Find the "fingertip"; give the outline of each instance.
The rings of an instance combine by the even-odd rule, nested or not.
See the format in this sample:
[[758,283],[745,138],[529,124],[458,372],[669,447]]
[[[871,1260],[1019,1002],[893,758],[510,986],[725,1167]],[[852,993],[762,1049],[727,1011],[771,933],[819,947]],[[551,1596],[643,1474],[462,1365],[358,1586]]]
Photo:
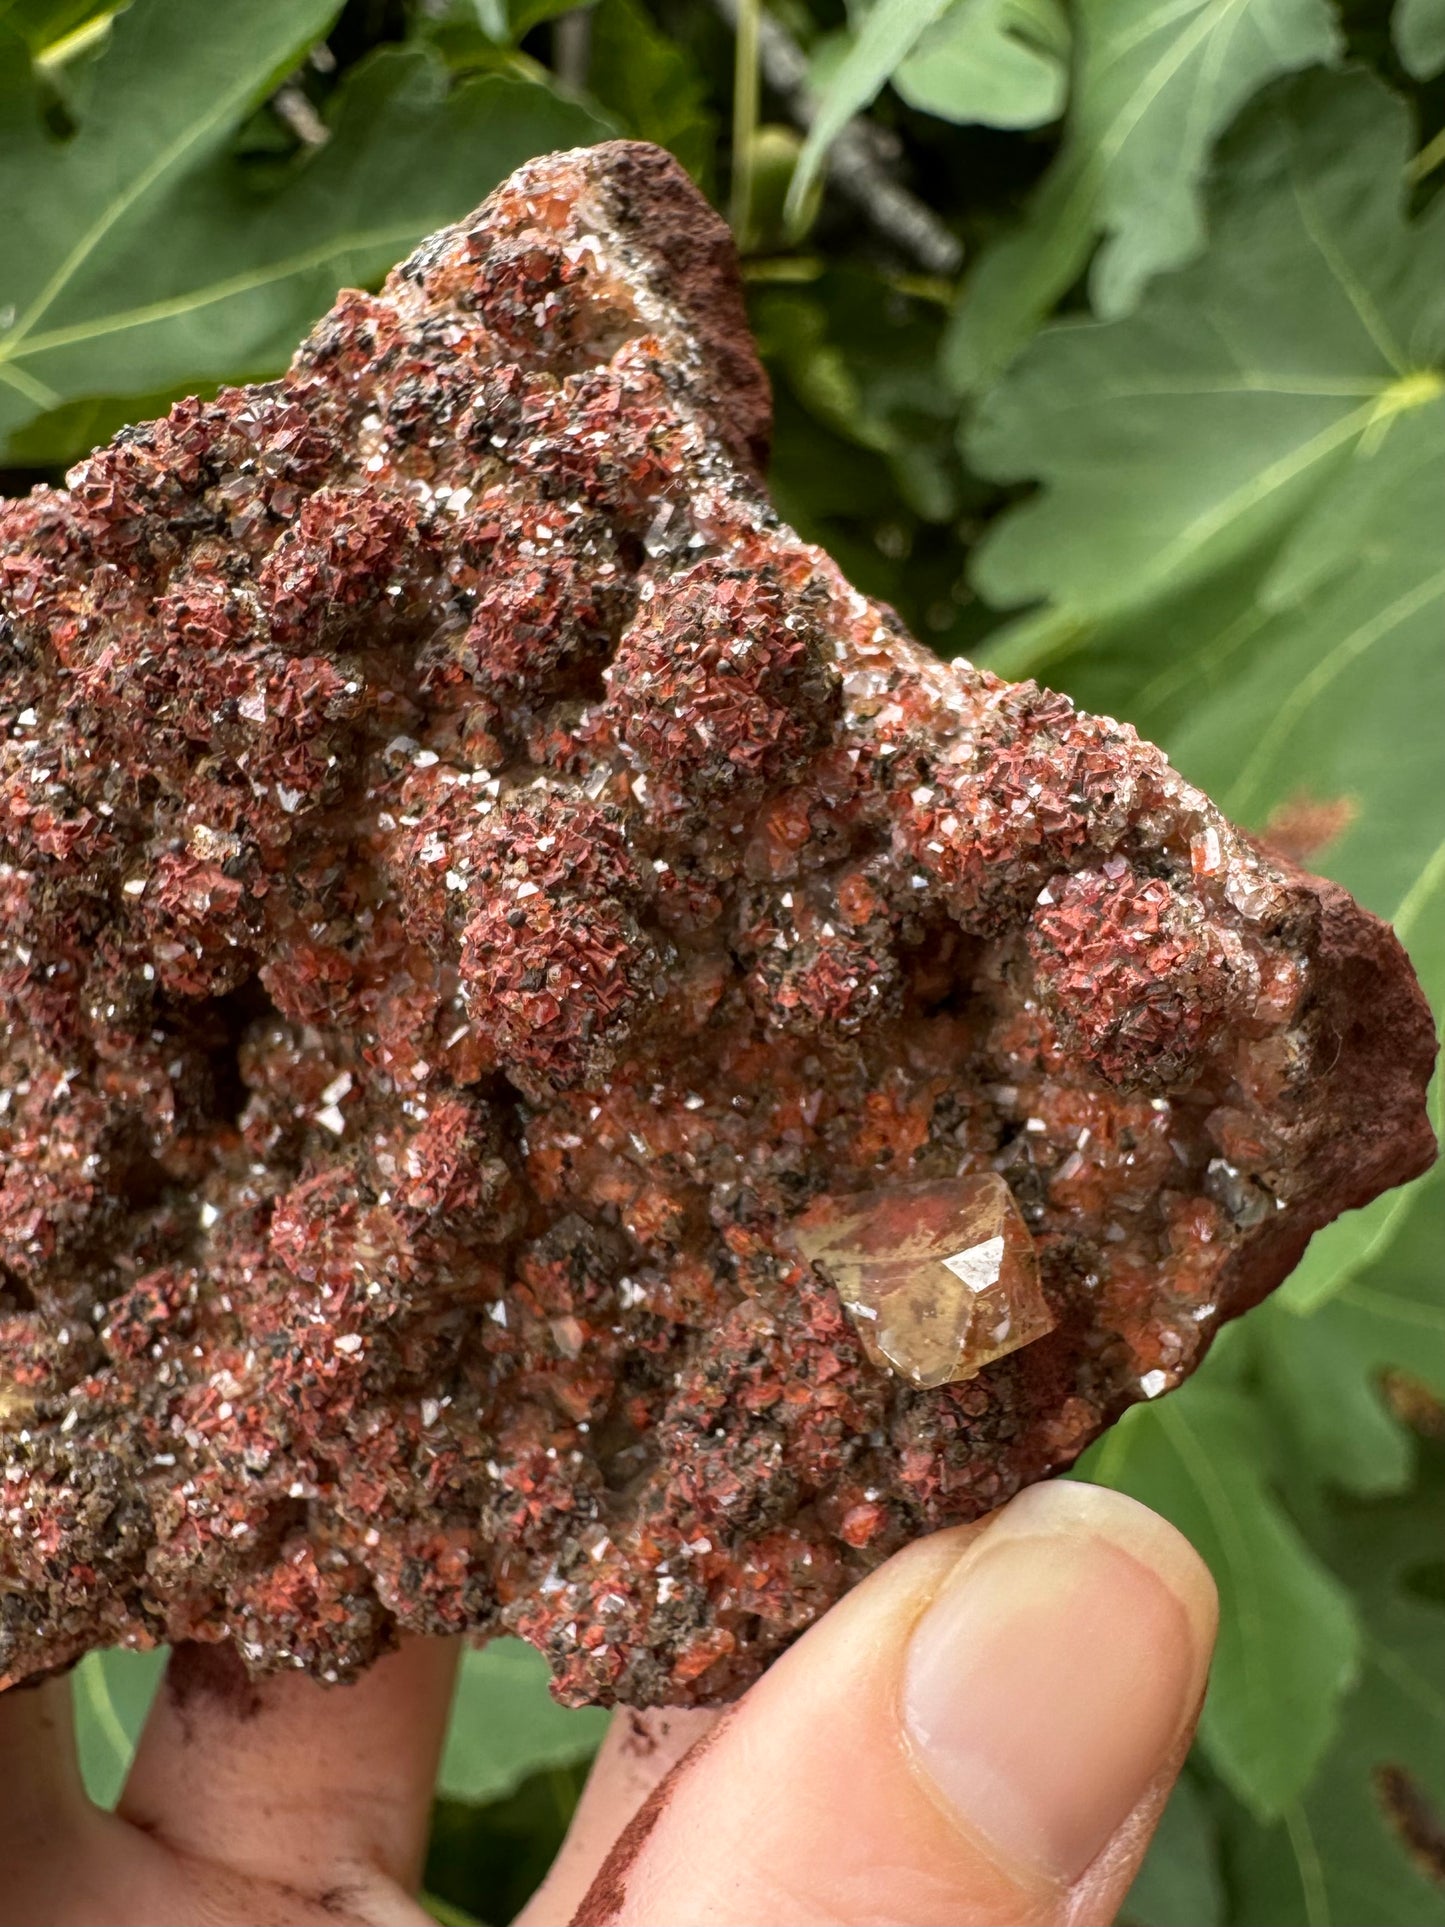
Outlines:
[[950,1573],[909,1639],[903,1667],[901,1702],[905,1735],[926,1780],[960,1822],[1025,1877],[1069,1884],[1082,1877],[1177,1756],[1198,1712],[1212,1648],[1217,1608],[1212,1578],[1183,1535],[1148,1509],[1112,1490],[1065,1482],[1032,1489],[1008,1506]]
[[1167,1519],[1138,1500],[1113,1488],[1067,1477],[1026,1488],[987,1522],[991,1538],[1070,1535],[1091,1537],[1110,1544],[1146,1568],[1175,1596],[1190,1622],[1191,1638],[1208,1658],[1218,1627],[1218,1589],[1210,1568],[1187,1537]]
[[65,1675],[12,1686],[0,1694],[0,1768],[6,1793],[0,1803],[0,1849],[12,1855],[22,1843],[28,1850],[38,1835],[51,1841],[74,1829],[90,1811],[78,1762],[70,1679]]

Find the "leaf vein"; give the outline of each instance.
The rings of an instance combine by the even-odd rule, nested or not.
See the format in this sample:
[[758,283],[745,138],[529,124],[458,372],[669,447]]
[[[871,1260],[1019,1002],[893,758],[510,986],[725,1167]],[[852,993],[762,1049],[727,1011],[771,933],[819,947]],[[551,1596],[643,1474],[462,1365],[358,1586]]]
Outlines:
[[1296,1803],[1287,1808],[1283,1816],[1290,1845],[1296,1861],[1305,1909],[1306,1927],[1331,1927],[1332,1916],[1322,1862],[1313,1834],[1303,1807]]
[[1280,489],[1345,444],[1374,417],[1374,407],[1354,409],[1277,460],[1190,522],[1160,553],[1148,575],[1150,583],[1166,580],[1176,567],[1185,564],[1194,553]]
[[1262,733],[1232,789],[1228,807],[1232,815],[1242,815],[1282,745],[1314,703],[1349,666],[1393,630],[1445,593],[1445,568],[1441,569],[1358,625],[1336,645],[1292,691],[1275,712],[1267,729]]
[[1363,1307],[1378,1316],[1394,1320],[1403,1324],[1417,1325],[1432,1331],[1445,1332],[1445,1307],[1403,1299],[1388,1292],[1351,1281],[1342,1287],[1337,1298]]
[[1304,229],[1357,316],[1367,335],[1398,377],[1405,377],[1410,371],[1403,353],[1396,344],[1383,315],[1366,288],[1358,279],[1324,227],[1312,195],[1300,177],[1297,165],[1292,164],[1290,172],[1291,192]]
[[119,333],[131,328],[173,319],[235,296],[259,290],[294,275],[325,265],[338,256],[354,250],[402,244],[429,229],[413,221],[402,229],[365,231],[343,235],[309,251],[158,302],[30,337],[22,356],[26,357]]
[[49,409],[59,404],[61,397],[45,384],[27,372],[8,366],[0,359],[0,380],[22,394],[29,401],[40,408]]
[[1259,1671],[1264,1644],[1266,1617],[1259,1592],[1257,1575],[1232,1500],[1185,1416],[1163,1404],[1159,1410],[1161,1424],[1187,1474],[1195,1486],[1217,1533],[1238,1592],[1233,1610],[1241,1632],[1240,1645],[1243,1671],[1249,1678],[1247,1691],[1265,1701],[1269,1687]]
[[1206,6],[1200,16],[1147,73],[1100,140],[1099,152],[1105,164],[1120,152],[1126,141],[1199,45],[1222,26],[1222,19],[1245,5],[1245,0],[1224,0],[1216,13]]

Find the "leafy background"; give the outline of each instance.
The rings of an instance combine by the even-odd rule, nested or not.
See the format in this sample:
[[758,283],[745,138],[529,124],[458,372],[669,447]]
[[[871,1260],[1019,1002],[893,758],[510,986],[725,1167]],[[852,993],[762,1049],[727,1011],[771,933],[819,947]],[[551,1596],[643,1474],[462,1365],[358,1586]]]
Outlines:
[[[1435,999],[1445,1002],[1445,193],[1445,0],[879,0],[672,0],[606,0],[564,13],[555,0],[131,0],[0,0],[0,484],[18,490],[180,394],[274,373],[340,284],[373,282],[422,234],[464,212],[524,156],[622,131],[668,144],[734,222],[778,406],[775,494],[785,514],[944,654],[964,652],[1135,721],[1236,816],[1340,879],[1399,929]],[[1214,1566],[1225,1626],[1199,1741],[1126,1912],[1139,1927],[1422,1927],[1445,1921],[1445,1187],[1437,1174],[1321,1235],[1290,1284],[1218,1345],[1205,1371],[1178,1395],[1134,1411],[1088,1455],[1086,1474],[1134,1492],[1182,1525]],[[440,1919],[509,1918],[558,1841],[606,1717],[552,1707],[536,1657],[508,1641],[468,1659],[439,1789],[428,1884]],[[113,1799],[157,1673],[156,1655],[87,1659],[77,1689],[84,1768],[97,1798]]]

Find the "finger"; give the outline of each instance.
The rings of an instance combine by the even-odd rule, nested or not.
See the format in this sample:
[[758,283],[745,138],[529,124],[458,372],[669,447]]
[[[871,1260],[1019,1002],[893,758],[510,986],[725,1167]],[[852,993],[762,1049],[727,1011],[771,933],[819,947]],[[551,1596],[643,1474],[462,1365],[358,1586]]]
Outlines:
[[0,1895],[0,1923],[53,1918],[59,1891],[55,1870],[76,1864],[95,1814],[86,1798],[76,1756],[69,1681],[61,1677],[32,1686],[13,1687],[0,1694],[0,1860],[6,1872]]
[[118,1811],[177,1850],[256,1877],[319,1893],[335,1886],[348,1869],[382,1874],[409,1887],[418,1878],[425,1846],[432,1790],[445,1731],[460,1642],[412,1637],[350,1686],[326,1686],[294,1674],[252,1681],[231,1647],[177,1647],[145,1729]]
[[0,1860],[5,1872],[0,1888],[0,1927],[43,1921],[63,1927],[107,1921],[116,1868],[107,1855],[109,1818],[91,1805],[85,1791],[77,1753],[69,1676],[0,1693]]
[[0,1862],[13,1867],[17,1858],[40,1851],[53,1852],[79,1829],[90,1810],[77,1763],[69,1678],[58,1678],[30,1686],[13,1687],[0,1694],[0,1784],[5,1790],[0,1802]]
[[626,1920],[628,1927],[731,1927],[763,1919],[780,1927],[887,1920],[901,1927],[1051,1927],[1113,1918],[1189,1737],[1205,1682],[1217,1611],[1212,1581],[1196,1554],[1172,1527],[1122,1495],[1074,1483],[1031,1488],[979,1532],[941,1532],[895,1558],[831,1612],[752,1689],[720,1729],[661,1786],[605,1864],[575,1917],[580,1927]]
[[571,1919],[614,1843],[655,1788],[702,1738],[713,1731],[724,1714],[721,1710],[668,1708],[637,1711],[623,1708],[614,1716],[592,1769],[562,1847],[546,1879],[515,1923],[515,1927],[560,1927]]

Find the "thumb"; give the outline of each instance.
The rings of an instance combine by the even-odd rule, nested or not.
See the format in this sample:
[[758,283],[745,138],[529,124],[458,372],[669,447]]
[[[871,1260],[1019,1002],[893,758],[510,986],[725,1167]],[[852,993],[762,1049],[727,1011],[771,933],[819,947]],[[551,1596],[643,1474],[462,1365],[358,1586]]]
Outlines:
[[1185,1752],[1202,1697],[1217,1616],[1213,1584],[1203,1563],[1176,1530],[1135,1502],[1105,1489],[1061,1482],[1030,1489],[982,1525],[939,1533],[897,1556],[816,1625],[659,1787],[608,1857],[576,1916],[576,1927],[741,1927],[890,1921],[901,1927],[993,1927],[1108,1922],[1123,1899]]

